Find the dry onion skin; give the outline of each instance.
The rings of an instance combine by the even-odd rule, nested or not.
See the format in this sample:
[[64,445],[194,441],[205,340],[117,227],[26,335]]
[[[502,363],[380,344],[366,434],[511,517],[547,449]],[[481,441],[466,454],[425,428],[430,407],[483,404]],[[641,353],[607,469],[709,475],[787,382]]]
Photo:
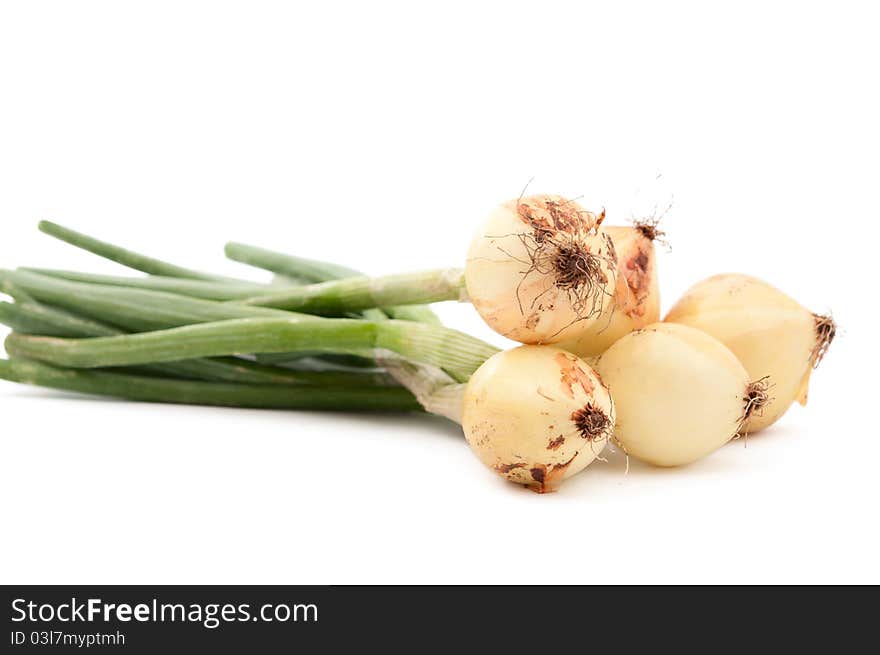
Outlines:
[[711,277],[693,286],[667,314],[665,321],[692,326],[712,335],[723,343],[737,356],[751,376],[769,375],[773,382],[769,400],[760,412],[753,413],[745,424],[746,431],[753,432],[766,428],[778,420],[795,401],[806,405],[811,371],[818,365],[835,335],[836,327],[831,317],[814,314],[778,289],[756,278],[740,274],[724,274]]
[[664,234],[658,230],[656,221],[645,221],[629,226],[604,226],[603,231],[612,238],[618,261],[617,279],[613,299],[601,320],[595,321],[574,336],[561,341],[557,345],[582,357],[598,356],[620,338],[632,331],[660,320],[660,297],[656,258],[655,241]]
[[655,242],[665,235],[657,228],[657,220],[637,221],[631,226],[608,226],[604,229],[611,237],[617,250],[619,272],[626,282],[629,295],[626,303],[621,304],[623,311],[632,318],[641,327],[658,321],[660,314],[660,296],[657,270]]
[[657,466],[676,466],[691,463],[713,452],[741,432],[745,421],[761,408],[766,399],[767,379],[750,382],[749,374],[733,353],[718,340],[694,328],[672,323],[656,323],[626,335],[609,348],[596,362],[596,369],[614,398],[617,419],[613,438],[627,454]]
[[522,484],[539,493],[554,491],[562,481],[582,470],[600,454],[612,432],[615,416],[611,397],[596,373],[584,362],[572,354],[551,346],[523,346],[493,355],[470,378],[463,395],[462,426],[468,443],[480,460],[499,475],[512,482]]
[[613,301],[617,282],[617,258],[611,237],[600,229],[605,213],[596,214],[585,209],[576,202],[556,195],[537,195],[518,198],[500,205],[489,216],[470,244],[465,269],[465,281],[469,299],[488,325],[503,336],[527,344],[553,343],[576,336],[602,320],[603,313]]

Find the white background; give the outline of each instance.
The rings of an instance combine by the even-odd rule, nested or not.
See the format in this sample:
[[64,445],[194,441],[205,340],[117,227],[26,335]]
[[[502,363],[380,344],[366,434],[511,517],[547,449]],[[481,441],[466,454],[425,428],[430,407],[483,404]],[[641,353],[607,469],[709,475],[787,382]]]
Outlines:
[[[870,3],[642,4],[616,3],[382,3],[3,2],[0,18],[0,266],[34,265],[117,273],[123,270],[43,236],[35,222],[48,218],[189,266],[262,280],[259,272],[222,260],[222,244],[235,238],[381,273],[461,264],[473,227],[494,204],[517,195],[532,176],[531,190],[579,196],[590,209],[605,206],[613,223],[674,200],[665,222],[673,248],[660,259],[665,309],[694,281],[716,272],[743,271],[772,281],[818,313],[832,309],[843,331],[813,379],[810,406],[794,408],[776,427],[685,469],[659,470],[634,463],[627,476],[620,456],[593,465],[554,495],[538,496],[497,479],[472,457],[457,426],[429,418],[232,410],[138,404],[87,398],[0,383],[0,581],[7,583],[158,583],[879,582],[877,517],[876,316],[878,241],[878,44]],[[438,307],[446,322],[499,343],[466,304]]]

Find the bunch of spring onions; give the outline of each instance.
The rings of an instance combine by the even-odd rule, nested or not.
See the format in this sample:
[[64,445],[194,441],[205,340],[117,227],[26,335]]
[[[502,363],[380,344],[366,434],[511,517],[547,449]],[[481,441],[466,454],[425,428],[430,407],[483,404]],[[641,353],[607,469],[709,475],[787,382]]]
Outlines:
[[[227,257],[275,273],[271,283],[261,284],[197,271],[139,254],[48,222],[40,223],[42,232],[147,275],[108,276],[60,270],[25,268],[0,272],[0,291],[13,302],[0,302],[0,321],[14,330],[4,343],[9,359],[0,360],[0,378],[28,384],[143,401],[266,408],[431,412],[461,423],[469,445],[482,462],[504,478],[540,492],[555,490],[562,481],[587,467],[611,441],[628,454],[660,466],[684,465],[708,454],[738,435],[763,429],[778,419],[795,400],[805,403],[808,378],[835,335],[831,318],[814,315],[768,284],[740,275],[719,276],[694,286],[661,323],[655,242],[662,234],[653,220],[626,227],[606,227],[604,212],[594,213],[560,196],[538,195],[508,201],[492,212],[473,239],[463,268],[370,278],[343,267],[236,243],[227,244]],[[525,345],[504,352],[442,324],[426,304],[448,300],[469,301],[492,329]]]

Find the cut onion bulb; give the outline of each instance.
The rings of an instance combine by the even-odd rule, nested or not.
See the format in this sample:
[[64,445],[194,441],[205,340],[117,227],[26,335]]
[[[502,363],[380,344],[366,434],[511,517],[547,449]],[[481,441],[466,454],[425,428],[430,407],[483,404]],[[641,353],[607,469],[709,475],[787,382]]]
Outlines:
[[778,289],[756,278],[740,274],[724,274],[714,276],[696,284],[678,301],[664,319],[668,322],[692,326],[710,334],[723,343],[737,356],[751,376],[769,375],[773,382],[769,400],[761,410],[752,414],[744,427],[751,433],[775,423],[795,401],[806,405],[811,372],[820,362],[836,333],[836,325],[830,316],[814,314]]

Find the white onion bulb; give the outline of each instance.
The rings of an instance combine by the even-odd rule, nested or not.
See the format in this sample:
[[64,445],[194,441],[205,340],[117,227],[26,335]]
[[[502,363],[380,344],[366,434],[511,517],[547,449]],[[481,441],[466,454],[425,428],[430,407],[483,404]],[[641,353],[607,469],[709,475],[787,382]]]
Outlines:
[[538,492],[554,491],[565,480],[590,464],[604,448],[614,424],[614,408],[608,392],[597,375],[588,365],[572,354],[551,346],[522,346],[495,355],[486,361],[470,379],[463,396],[462,426],[469,445],[485,465],[509,481],[522,484]]
[[552,343],[573,337],[602,321],[603,313],[613,301],[617,282],[617,259],[611,238],[600,229],[605,213],[597,214],[587,211],[574,201],[552,195],[539,195],[519,198],[500,205],[491,213],[471,243],[465,268],[465,281],[470,301],[491,328],[510,339],[529,344]]
[[740,432],[745,420],[760,408],[765,399],[766,380],[751,384],[747,371],[733,353],[716,339],[694,328],[670,323],[656,323],[624,336],[598,358],[595,368],[613,396],[617,419],[613,436],[627,454],[658,466],[676,466],[696,461],[720,447]]
[[739,359],[753,378],[768,374],[773,381],[769,400],[761,411],[753,413],[745,425],[746,431],[753,432],[765,428],[779,419],[795,401],[806,405],[810,374],[818,364],[835,335],[836,326],[829,316],[816,315],[776,288],[756,278],[739,274],[725,274],[711,277],[693,286],[669,312],[664,320],[698,328],[724,343]]

